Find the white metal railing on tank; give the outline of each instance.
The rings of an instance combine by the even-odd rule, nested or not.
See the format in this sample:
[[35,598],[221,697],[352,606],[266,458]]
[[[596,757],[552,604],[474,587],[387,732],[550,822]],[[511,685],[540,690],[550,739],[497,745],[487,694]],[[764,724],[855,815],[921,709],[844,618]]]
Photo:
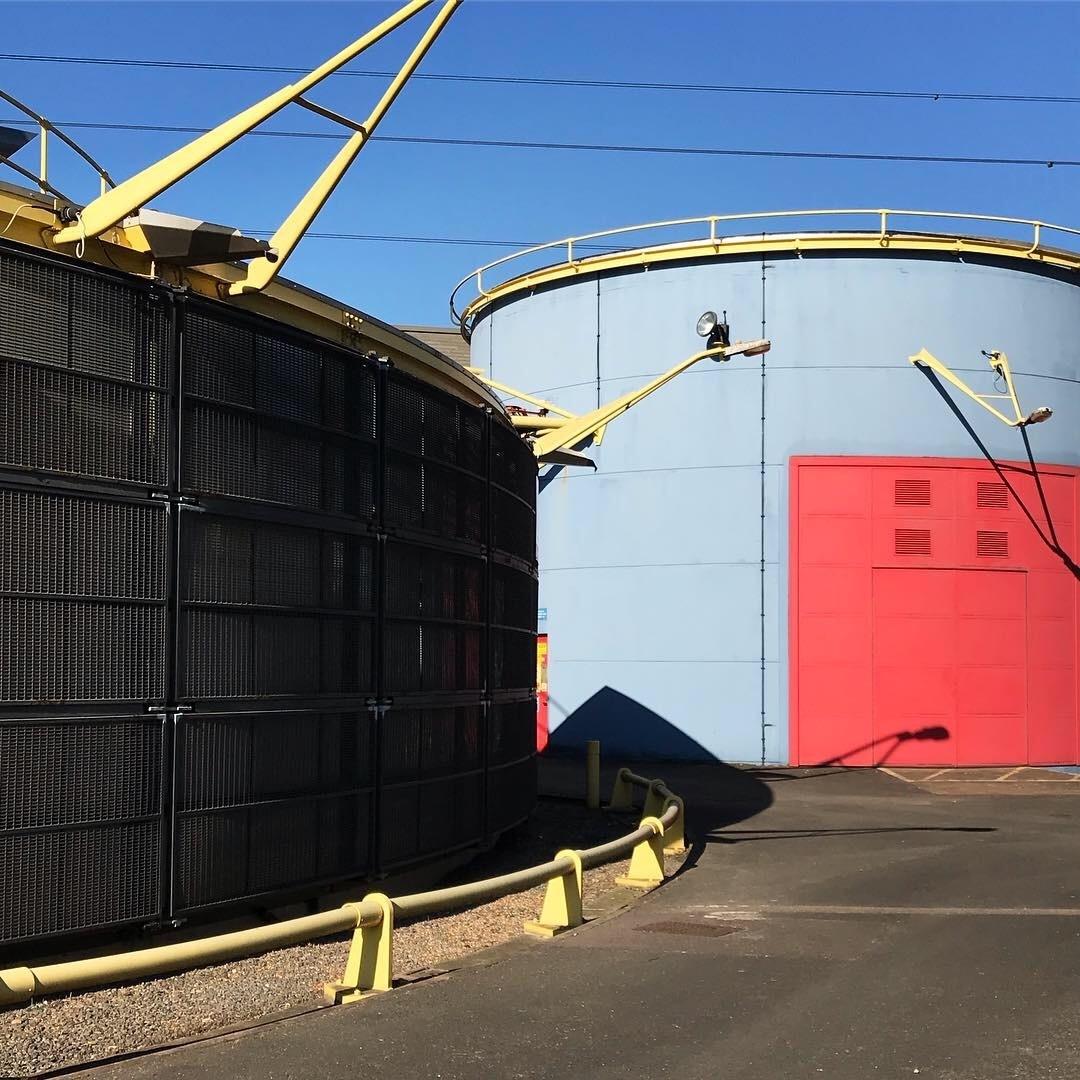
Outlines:
[[[1044,231],[1080,238],[1080,230],[1037,220],[1013,217],[938,211],[862,208],[773,211],[672,219],[587,233],[529,247],[491,261],[469,273],[454,287],[450,299],[450,313],[455,325],[467,324],[473,309],[496,294],[505,286],[519,278],[526,280],[531,272],[575,268],[602,254],[615,252],[627,256],[656,250],[672,243],[662,241],[630,248],[603,242],[635,233],[665,232],[702,226],[696,235],[674,241],[675,246],[716,247],[741,235],[722,231],[722,226],[736,222],[781,221],[803,218],[870,218],[874,228],[859,231],[877,234],[883,246],[894,233],[890,229],[890,219],[913,218],[1013,225],[1030,231],[1030,244],[1025,253],[1034,257],[1040,250]],[[521,261],[546,252],[559,253],[562,257],[524,270]],[[459,311],[458,304],[462,289],[471,284],[474,290]],[[501,274],[495,282],[490,281],[491,271],[512,265],[512,272]],[[798,234],[791,236],[793,242],[798,240]]]

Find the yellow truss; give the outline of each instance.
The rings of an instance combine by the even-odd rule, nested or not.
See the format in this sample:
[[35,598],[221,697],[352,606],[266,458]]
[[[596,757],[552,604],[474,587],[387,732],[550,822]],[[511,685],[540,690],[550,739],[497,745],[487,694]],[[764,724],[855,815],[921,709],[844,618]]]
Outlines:
[[[1005,392],[985,394],[976,392],[946,365],[924,348],[908,359],[912,364],[926,370],[930,370],[954,386],[1002,422],[1011,427],[1020,428],[1047,420],[1052,416],[1052,410],[1044,405],[1027,414],[1021,409],[1015,387],[1015,382],[1007,356],[1004,352],[994,350],[985,354],[992,372],[1005,384]],[[1011,406],[1011,416],[990,402],[1005,401]]]
[[707,357],[723,362],[737,355],[757,355],[769,351],[770,343],[766,338],[753,341],[717,346],[693,354],[645,385],[582,415],[575,415],[539,398],[485,377],[479,368],[470,369],[484,383],[495,390],[547,410],[549,415],[511,416],[512,424],[526,437],[532,439],[532,451],[542,464],[554,463],[592,465],[591,461],[572,449],[592,436],[599,436],[609,423],[670,381]]
[[271,238],[268,252],[251,260],[246,275],[228,286],[230,296],[263,290],[275,277],[405,85],[462,0],[446,0],[364,122],[353,121],[311,101],[303,95],[429,5],[434,0],[410,0],[390,16],[307,75],[273,93],[93,200],[81,211],[76,222],[59,229],[53,238],[56,244],[78,244],[122,223],[124,219],[293,102],[354,132]]

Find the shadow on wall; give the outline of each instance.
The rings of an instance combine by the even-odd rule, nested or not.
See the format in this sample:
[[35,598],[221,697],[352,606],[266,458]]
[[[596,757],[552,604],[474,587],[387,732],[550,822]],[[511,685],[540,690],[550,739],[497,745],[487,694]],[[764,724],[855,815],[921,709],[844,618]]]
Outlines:
[[[703,762],[718,762],[716,756],[672,723],[635,700],[609,686],[605,686],[572,712],[551,734],[550,745],[552,751],[581,750],[588,740],[599,739],[605,753],[635,760],[673,760]],[[565,713],[556,700],[550,699],[550,705],[560,713]]]
[[948,741],[951,737],[948,728],[938,725],[911,731],[905,730],[878,737],[865,744],[823,761],[818,762],[812,767],[819,768],[830,766],[843,766],[848,758],[862,753],[867,750],[872,750],[874,765],[878,767],[887,763],[900,746],[909,741]]

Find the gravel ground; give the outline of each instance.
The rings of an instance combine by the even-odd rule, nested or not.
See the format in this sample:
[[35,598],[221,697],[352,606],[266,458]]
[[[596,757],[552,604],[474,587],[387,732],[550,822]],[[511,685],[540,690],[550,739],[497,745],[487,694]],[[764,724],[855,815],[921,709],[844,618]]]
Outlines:
[[[0,1077],[25,1077],[233,1026],[320,1002],[323,984],[341,977],[348,949],[348,935],[216,966],[140,983],[50,999],[0,1013]],[[396,977],[457,959],[472,951],[503,943],[521,934],[523,922],[539,916],[543,887],[463,911],[402,926],[394,934]],[[505,839],[495,850],[474,861],[450,880],[475,880],[546,860],[561,846],[586,847],[610,839],[634,827],[632,817],[590,813],[577,804],[543,799],[530,823],[520,834]],[[611,888],[627,864],[621,861],[585,873],[586,902]]]

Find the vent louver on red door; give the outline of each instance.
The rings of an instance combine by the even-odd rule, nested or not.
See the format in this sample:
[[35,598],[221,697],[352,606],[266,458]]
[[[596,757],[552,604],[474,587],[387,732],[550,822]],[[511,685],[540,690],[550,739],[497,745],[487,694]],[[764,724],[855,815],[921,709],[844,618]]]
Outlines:
[[901,506],[931,506],[931,487],[929,479],[915,478],[899,478],[894,481],[894,505]]
[[929,556],[932,552],[930,531],[921,529],[895,529],[895,554],[899,556]]
[[977,530],[977,556],[988,558],[1008,558],[1009,554],[1008,533],[1001,531]]
[[995,508],[1004,509],[1008,508],[1008,490],[1005,483],[985,481],[978,481],[977,486],[977,507],[982,508]]

